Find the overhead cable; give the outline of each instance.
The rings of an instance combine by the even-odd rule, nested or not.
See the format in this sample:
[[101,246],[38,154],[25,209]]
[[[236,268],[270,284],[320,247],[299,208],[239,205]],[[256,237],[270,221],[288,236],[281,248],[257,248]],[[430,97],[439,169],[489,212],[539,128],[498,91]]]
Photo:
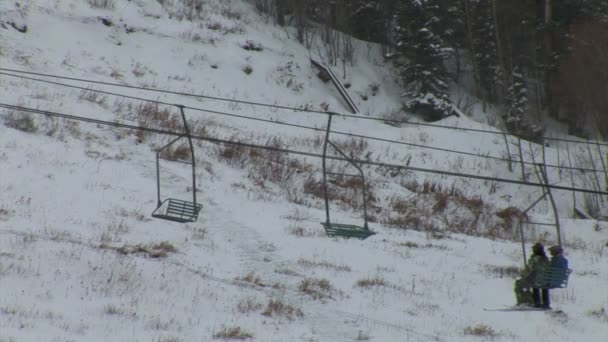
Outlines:
[[[357,159],[350,160],[335,156],[326,156],[327,159],[346,162],[352,162],[364,165],[381,167],[402,170],[435,174],[480,180],[546,188],[601,195],[608,195],[608,192],[579,188],[569,187],[552,184],[546,184],[523,181],[494,177],[462,173],[449,171],[428,169],[405,165],[393,164]],[[113,122],[61,113],[0,103],[0,108],[12,109],[30,113],[92,123],[108,126],[146,132],[176,136],[184,136],[184,132],[178,132],[117,122]],[[288,149],[242,142],[227,140],[205,136],[191,136],[192,139],[211,142],[217,144],[235,145],[249,148],[260,149],[284,153],[319,158],[323,158],[323,154]]]
[[[43,73],[20,70],[0,67],[1,71],[55,78],[87,83],[141,90],[169,94],[220,101],[236,103],[280,109],[301,112],[313,113],[327,115],[326,111],[307,109],[252,101],[226,98],[214,96],[173,91],[154,88],[94,80]],[[340,113],[334,113],[338,116],[363,120],[370,120],[396,124],[403,124],[414,125],[444,129],[493,134],[496,135],[511,135],[506,133],[497,131],[462,127],[446,126],[434,124],[382,118]],[[548,137],[542,137],[546,140],[588,144],[588,141],[583,141],[568,139]],[[519,135],[520,138],[535,140],[536,137]],[[607,143],[594,142],[593,145],[608,146]]]
[[[331,131],[332,134],[342,135],[357,138],[403,145],[445,152],[466,155],[478,158],[498,160],[503,162],[524,164],[525,165],[535,165],[535,163],[524,161],[504,158],[488,155],[482,155],[470,152],[447,149],[425,145],[374,137],[338,131]],[[112,92],[80,86],[41,79],[1,72],[0,75],[4,75],[23,79],[85,91],[89,91],[107,95],[125,98],[144,102],[148,102],[163,105],[174,106],[174,104],[162,101]],[[287,123],[278,121],[253,117],[220,111],[194,107],[184,106],[186,109],[218,115],[233,117],[241,119],[250,120],[316,131],[325,132],[326,129],[302,125]],[[550,164],[546,164],[546,168],[554,168],[568,170],[574,170],[584,172],[602,172],[602,170],[598,170],[580,167],[568,167]],[[158,92],[190,96],[197,96],[180,93],[155,90]],[[322,112],[325,115],[330,115],[344,116],[343,114]],[[129,86],[129,88],[145,90],[154,90],[146,88]],[[68,77],[48,76],[71,80],[73,79]],[[106,82],[91,81],[95,83],[107,85]],[[38,73],[28,73],[32,75]],[[0,70],[5,70],[1,67]]]

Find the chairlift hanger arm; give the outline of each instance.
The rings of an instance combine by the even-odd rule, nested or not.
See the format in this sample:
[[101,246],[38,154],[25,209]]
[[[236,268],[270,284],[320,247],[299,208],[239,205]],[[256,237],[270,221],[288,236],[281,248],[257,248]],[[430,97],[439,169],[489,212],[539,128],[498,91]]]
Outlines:
[[184,135],[182,135],[172,140],[167,144],[157,150],[156,153],[158,154],[176,142],[184,137],[187,137]]
[[345,159],[352,165],[362,174],[363,174],[363,172],[360,166],[356,164],[354,160],[348,156],[337,146],[332,142],[330,141],[327,142]]

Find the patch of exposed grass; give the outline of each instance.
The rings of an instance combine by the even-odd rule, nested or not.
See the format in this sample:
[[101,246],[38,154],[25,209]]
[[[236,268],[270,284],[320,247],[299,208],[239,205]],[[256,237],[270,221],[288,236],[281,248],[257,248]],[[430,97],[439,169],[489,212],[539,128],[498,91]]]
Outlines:
[[387,282],[382,278],[377,276],[373,278],[367,278],[361,279],[356,282],[356,286],[369,289],[369,288],[376,287],[383,287],[387,286]]
[[236,326],[237,327],[223,327],[218,331],[213,334],[213,339],[230,339],[243,340],[250,339],[254,337],[252,333],[247,331],[240,327]]
[[262,315],[270,317],[285,317],[290,320],[297,318],[302,318],[304,315],[301,309],[284,303],[279,300],[271,299],[262,313]]
[[312,229],[308,228],[298,225],[290,225],[290,226],[286,228],[287,233],[294,236],[301,237],[313,237],[317,235],[318,235],[316,231]]
[[108,315],[122,315],[126,312],[123,309],[115,305],[111,304],[108,304],[104,306],[104,313],[106,313]]
[[467,335],[482,337],[491,338],[496,338],[498,335],[496,331],[490,327],[486,325],[482,324],[478,324],[474,326],[469,326],[464,329],[464,334]]
[[38,131],[38,127],[35,121],[33,115],[27,112],[17,111],[12,110],[5,117],[4,122],[7,127],[13,128],[25,132],[30,133],[34,133]]
[[255,300],[255,298],[248,297],[248,298],[241,299],[238,304],[237,308],[240,313],[247,313],[260,310],[263,306],[263,305]]
[[368,341],[372,338],[369,335],[360,330],[359,329],[357,336],[355,337],[355,341]]
[[257,276],[254,272],[250,272],[245,275],[241,277],[238,277],[237,280],[249,283],[258,286],[262,287],[266,287],[266,284],[262,282],[262,281],[259,276]]
[[173,253],[178,252],[174,245],[166,241],[162,242],[144,245],[143,244],[133,245],[123,245],[122,247],[118,247],[110,246],[104,243],[102,243],[98,248],[114,250],[119,253],[124,255],[137,254],[142,254],[147,257],[154,258],[163,258],[167,257],[169,253]]
[[320,299],[333,298],[334,294],[339,293],[331,284],[328,279],[322,279],[306,278],[302,280],[298,287],[298,289],[300,292],[310,296],[315,299]]
[[588,313],[589,316],[594,317],[603,321],[608,322],[608,311],[605,307],[601,307],[601,308],[593,310],[590,310]]
[[263,282],[259,276],[257,276],[254,272],[250,272],[245,275],[241,277],[236,278],[237,281],[241,281],[249,283],[256,286],[263,287],[271,287],[276,289],[280,289],[286,287],[283,285],[278,283],[270,284]]
[[442,245],[438,245],[430,243],[423,244],[419,244],[415,242],[410,241],[407,241],[403,242],[399,242],[395,244],[399,247],[415,248],[420,249],[429,249],[434,248],[432,249],[446,250],[448,246]]
[[326,261],[317,261],[304,259],[300,259],[297,263],[301,266],[312,268],[317,267],[324,268],[335,271],[349,272],[351,271],[351,267],[347,265],[339,264],[334,263]]
[[521,270],[519,267],[515,266],[503,266],[489,265],[485,265],[484,267],[485,271],[500,278],[517,278],[520,274]]

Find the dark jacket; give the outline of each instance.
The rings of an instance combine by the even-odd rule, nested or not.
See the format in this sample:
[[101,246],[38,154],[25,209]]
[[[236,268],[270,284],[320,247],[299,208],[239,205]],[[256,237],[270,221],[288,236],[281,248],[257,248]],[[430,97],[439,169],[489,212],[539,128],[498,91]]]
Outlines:
[[568,260],[564,257],[561,255],[555,255],[557,256],[553,256],[550,261],[550,265],[551,267],[555,267],[563,269],[568,269]]
[[529,282],[534,282],[535,278],[538,274],[542,273],[547,266],[549,266],[549,261],[545,254],[533,254],[530,258],[525,269],[523,271],[521,277]]

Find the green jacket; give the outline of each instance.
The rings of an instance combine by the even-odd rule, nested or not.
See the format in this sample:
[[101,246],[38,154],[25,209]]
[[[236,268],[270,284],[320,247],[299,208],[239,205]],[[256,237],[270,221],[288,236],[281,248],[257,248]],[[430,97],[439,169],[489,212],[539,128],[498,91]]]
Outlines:
[[549,266],[549,261],[547,257],[543,255],[532,255],[529,260],[526,267],[522,272],[521,277],[531,282],[533,282],[536,276],[544,271],[545,268]]

